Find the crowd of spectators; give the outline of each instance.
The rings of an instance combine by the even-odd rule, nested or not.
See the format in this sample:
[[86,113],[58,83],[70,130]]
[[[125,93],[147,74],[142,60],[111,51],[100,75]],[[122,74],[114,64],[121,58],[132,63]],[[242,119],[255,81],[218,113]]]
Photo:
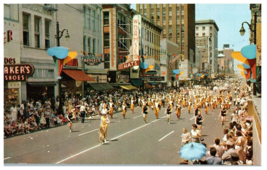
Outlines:
[[[207,148],[207,152],[205,156],[198,160],[189,161],[184,159],[180,164],[195,164],[200,165],[198,164],[209,165],[253,165],[253,135],[252,130],[253,125],[252,118],[248,114],[248,102],[251,98],[246,91],[246,86],[238,86],[234,89],[236,96],[233,100],[235,108],[232,112],[230,118],[230,122],[228,128],[224,127],[223,134],[223,138],[215,137],[213,144],[207,146],[204,142],[200,142]],[[183,133],[184,136],[187,133]]]

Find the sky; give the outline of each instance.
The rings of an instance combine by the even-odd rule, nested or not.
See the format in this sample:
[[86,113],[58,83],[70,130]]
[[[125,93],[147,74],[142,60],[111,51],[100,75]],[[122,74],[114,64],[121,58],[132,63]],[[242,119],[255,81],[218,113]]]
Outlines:
[[[249,7],[249,3],[245,4],[212,4],[204,3],[200,4],[196,3],[195,6],[195,19],[198,20],[209,19],[213,19],[216,23],[219,29],[218,34],[218,50],[222,50],[223,48],[223,44],[229,44],[231,48],[235,51],[241,51],[242,47],[249,45],[249,29],[247,24],[244,24],[244,28],[246,31],[244,36],[241,36],[239,32],[242,22],[246,21],[250,23],[251,17],[251,15]],[[132,3],[131,8],[136,9],[136,5]],[[235,69],[237,64],[241,63],[235,60],[234,62],[235,64]]]

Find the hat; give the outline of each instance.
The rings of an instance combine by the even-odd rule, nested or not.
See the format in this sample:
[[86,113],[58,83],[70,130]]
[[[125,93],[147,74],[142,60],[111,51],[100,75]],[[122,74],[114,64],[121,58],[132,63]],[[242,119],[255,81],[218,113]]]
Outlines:
[[235,144],[233,142],[229,141],[228,142],[227,140],[226,145],[233,146]]

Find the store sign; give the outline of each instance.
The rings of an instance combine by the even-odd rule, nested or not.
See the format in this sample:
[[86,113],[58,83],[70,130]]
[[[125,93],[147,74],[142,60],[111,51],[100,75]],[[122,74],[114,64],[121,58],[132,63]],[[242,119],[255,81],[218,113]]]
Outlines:
[[4,80],[7,81],[26,81],[26,76],[29,76],[33,74],[35,70],[33,65],[31,64],[13,64],[11,65],[4,65]]
[[4,58],[4,64],[16,64],[16,62],[15,58]]
[[157,76],[157,74],[146,74],[143,76],[148,77]]
[[83,60],[84,63],[91,66],[99,65],[102,61],[102,59],[99,55],[99,57],[97,57],[91,54],[88,55],[90,56],[85,56]]
[[6,44],[6,43],[11,41],[12,39],[13,41],[12,33],[13,35],[12,30],[8,30],[7,32],[4,32],[4,44]]
[[140,59],[138,57],[139,53],[139,49],[140,51],[139,47],[140,39],[141,35],[140,37],[141,27],[141,15],[134,15],[133,20],[133,38],[132,43],[133,41],[133,61],[136,61]]
[[163,77],[149,77],[149,81],[164,81],[165,79],[164,75]]
[[119,64],[118,66],[118,70],[121,70],[136,66],[139,66],[140,62],[138,59],[137,61],[133,61],[125,63]]

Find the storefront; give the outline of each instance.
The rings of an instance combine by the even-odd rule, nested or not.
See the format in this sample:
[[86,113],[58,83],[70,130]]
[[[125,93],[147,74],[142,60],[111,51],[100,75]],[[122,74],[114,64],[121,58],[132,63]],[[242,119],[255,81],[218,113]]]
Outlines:
[[5,82],[4,85],[4,106],[9,109],[14,103],[16,106],[20,104],[20,100],[19,96],[20,92],[20,82]]
[[68,91],[69,91],[73,94],[71,95],[81,96],[82,94],[82,83],[85,82],[93,82],[96,80],[94,79],[86,74],[86,73],[79,69],[66,69],[64,68],[61,75],[62,78],[61,83],[61,87],[64,86],[64,88],[62,88],[62,92],[63,94]]
[[52,82],[27,82],[27,95],[28,99],[33,99],[34,101],[52,98],[54,98],[54,87],[56,86],[56,82],[54,81],[50,81]]

